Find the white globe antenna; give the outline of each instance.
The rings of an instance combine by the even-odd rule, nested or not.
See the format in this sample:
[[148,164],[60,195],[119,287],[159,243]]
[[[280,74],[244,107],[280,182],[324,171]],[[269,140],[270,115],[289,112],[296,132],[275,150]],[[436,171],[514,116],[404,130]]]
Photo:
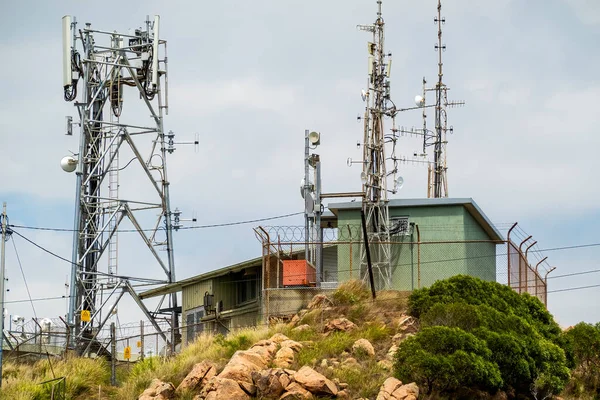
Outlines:
[[311,145],[316,146],[320,144],[320,133],[314,131],[309,133],[308,138]]
[[366,184],[367,182],[367,174],[365,172],[361,172],[361,175],[360,176],[362,184]]
[[397,191],[398,190],[402,189],[402,188],[404,184],[404,180],[402,176],[398,177],[395,183],[395,187]]
[[425,102],[425,100],[422,95],[418,95],[414,97],[415,104],[419,107],[423,107]]
[[61,167],[64,171],[69,173],[74,172],[77,167],[78,160],[73,156],[66,156],[62,158],[60,163]]

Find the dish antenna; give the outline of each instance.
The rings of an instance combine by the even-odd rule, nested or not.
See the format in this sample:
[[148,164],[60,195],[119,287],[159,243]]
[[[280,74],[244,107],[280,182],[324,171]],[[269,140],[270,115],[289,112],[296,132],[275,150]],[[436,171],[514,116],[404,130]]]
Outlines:
[[367,96],[367,92],[363,89],[361,91],[361,97],[363,101],[366,101]]
[[418,95],[414,97],[415,104],[419,107],[423,107],[425,104],[425,100],[423,96],[419,95]]
[[309,133],[308,138],[311,145],[316,146],[320,144],[320,133],[314,131]]
[[361,173],[360,177],[362,184],[366,184],[367,182],[367,174],[365,172],[361,172]]
[[404,180],[402,176],[398,177],[395,183],[395,189],[398,190],[402,189],[402,188],[404,184]]
[[61,159],[60,164],[62,169],[66,172],[70,173],[74,172],[77,167],[78,159],[73,156],[66,156]]
[[[301,181],[300,188],[300,192],[303,199],[305,196],[304,189],[305,185],[305,181],[304,177]],[[309,182],[309,192],[313,192],[314,190],[314,186],[313,184]]]

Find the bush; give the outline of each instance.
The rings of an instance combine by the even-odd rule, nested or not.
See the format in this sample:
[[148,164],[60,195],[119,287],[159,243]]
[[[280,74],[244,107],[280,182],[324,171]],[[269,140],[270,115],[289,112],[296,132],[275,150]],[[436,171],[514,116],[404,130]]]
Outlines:
[[472,305],[486,305],[503,314],[512,315],[523,318],[527,321],[541,334],[546,338],[555,341],[559,340],[561,329],[540,301],[526,293],[520,295],[507,286],[494,282],[490,282],[464,275],[458,275],[446,280],[438,281],[428,288],[419,289],[413,292],[409,299],[409,313],[418,319],[436,304],[466,303]]
[[565,351],[561,348],[566,340],[558,335],[559,329],[552,317],[538,300],[528,295],[521,295],[502,285],[465,276],[457,276],[444,281],[438,281],[432,287],[415,291],[409,298],[410,314],[420,317],[422,327],[446,327],[458,329],[470,333],[483,342],[491,354],[489,360],[499,369],[503,383],[502,388],[518,395],[530,396],[534,390],[538,394],[550,394],[559,393],[564,387],[569,378],[569,372]]
[[572,357],[574,372],[574,380],[569,386],[568,393],[574,395],[580,395],[586,392],[599,398],[600,392],[600,324],[593,325],[583,322],[581,322],[564,333],[565,346],[568,350]]
[[415,381],[429,393],[435,390],[442,392],[451,392],[466,388],[471,389],[475,388],[492,392],[499,388],[503,383],[500,372],[497,365],[491,361],[492,353],[487,347],[485,342],[458,328],[453,328],[439,326],[425,328],[418,334],[402,342],[395,358],[395,374],[397,378],[405,382]]

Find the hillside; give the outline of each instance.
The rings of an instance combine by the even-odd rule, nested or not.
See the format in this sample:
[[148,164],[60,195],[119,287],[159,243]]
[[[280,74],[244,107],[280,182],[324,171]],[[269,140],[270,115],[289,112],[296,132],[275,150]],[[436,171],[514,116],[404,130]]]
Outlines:
[[[551,398],[562,391],[566,398],[593,399],[597,390],[598,375],[593,366],[600,356],[593,346],[600,343],[600,329],[581,325],[564,334],[536,298],[515,293],[501,285],[466,277],[456,277],[415,292],[408,298],[397,292],[380,292],[374,302],[365,287],[356,282],[345,284],[329,297],[318,295],[288,323],[239,330],[228,335],[203,335],[174,358],[151,357],[134,365],[121,366],[117,375],[118,387],[110,387],[110,367],[104,360],[72,359],[57,362],[39,361],[33,367],[9,362],[4,368],[4,383],[0,398],[15,399],[50,399],[51,386],[37,384],[55,376],[66,376],[66,399],[229,399],[271,398],[288,399],[330,398],[353,399],[468,399]],[[584,363],[581,348],[593,348]]]

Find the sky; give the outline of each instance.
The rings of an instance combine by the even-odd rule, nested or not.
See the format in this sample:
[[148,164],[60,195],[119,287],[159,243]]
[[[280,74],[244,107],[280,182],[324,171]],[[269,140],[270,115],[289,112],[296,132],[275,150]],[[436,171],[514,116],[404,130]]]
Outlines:
[[[304,209],[298,188],[303,172],[304,129],[320,131],[323,189],[329,192],[360,190],[359,168],[346,166],[346,158],[361,159],[355,143],[362,138],[362,124],[355,119],[365,109],[359,92],[366,86],[368,34],[356,30],[356,24],[370,24],[375,20],[376,0],[200,1],[91,2],[60,1],[46,2],[0,0],[0,51],[4,56],[0,68],[0,201],[7,201],[10,224],[71,229],[73,219],[75,180],[59,168],[60,159],[78,148],[78,135],[65,136],[64,116],[77,114],[73,105],[62,100],[61,17],[68,14],[98,29],[124,31],[141,26],[147,15],[161,15],[161,37],[169,42],[169,111],[164,128],[175,131],[177,140],[186,141],[199,137],[199,148],[180,146],[168,160],[172,207],[182,209],[184,218],[197,217],[197,225],[233,222],[299,212]],[[548,256],[548,264],[557,268],[549,277],[549,309],[561,325],[600,321],[600,287],[572,290],[584,286],[600,285],[600,246],[557,250],[557,248],[599,243],[600,190],[593,167],[600,141],[597,105],[600,95],[600,53],[595,51],[600,40],[600,3],[594,0],[457,0],[444,2],[444,73],[450,99],[466,101],[466,106],[449,110],[449,124],[455,128],[448,145],[448,176],[450,197],[472,197],[504,235],[511,223],[519,222],[518,238],[532,235],[538,242],[534,257]],[[437,71],[435,1],[383,1],[387,50],[393,54],[391,94],[398,107],[411,107],[425,76],[432,83]],[[7,311],[9,315],[35,316],[26,291],[34,298],[63,296],[71,266],[16,237],[7,243]],[[175,231],[174,245],[177,279],[188,277],[261,255],[251,224],[220,228]],[[19,233],[58,255],[70,259],[71,233],[20,229]],[[426,169],[418,164],[399,165],[406,184],[395,198],[426,197]],[[122,271],[145,269],[148,259],[128,247],[136,239],[123,232],[120,259]],[[34,302],[37,317],[53,317],[66,313],[65,299]],[[135,94],[125,95],[124,114],[141,124],[150,119],[135,106]],[[396,124],[406,127],[422,125],[419,111],[400,113]],[[130,180],[121,179],[122,190],[145,193],[134,174]],[[419,148],[414,138],[400,141],[398,153],[408,155]],[[301,215],[267,223],[273,225],[302,225]],[[137,319],[123,307],[121,320]]]

